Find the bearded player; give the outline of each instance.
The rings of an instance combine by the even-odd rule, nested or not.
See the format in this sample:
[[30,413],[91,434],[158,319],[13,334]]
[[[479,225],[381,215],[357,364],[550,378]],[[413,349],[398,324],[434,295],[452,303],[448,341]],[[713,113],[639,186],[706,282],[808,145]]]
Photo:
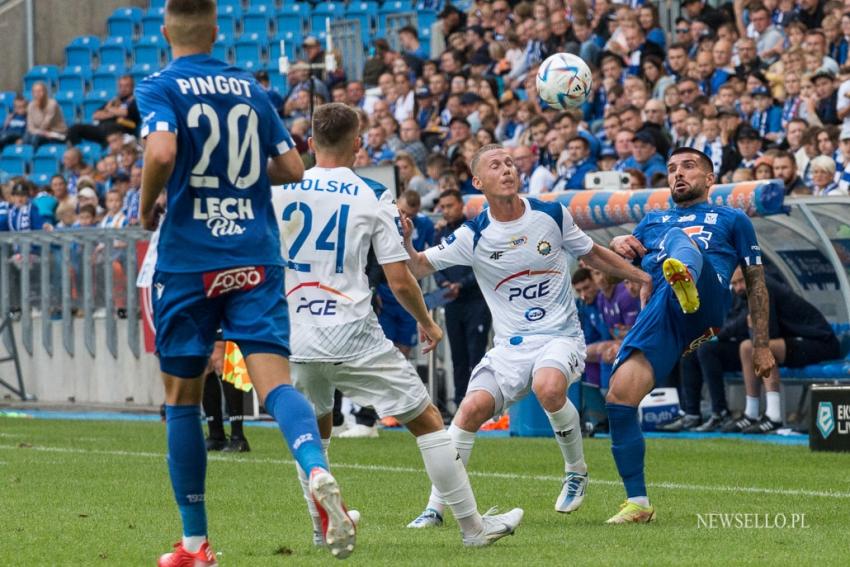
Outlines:
[[708,190],[715,180],[711,158],[698,150],[682,147],[673,151],[668,161],[668,181],[675,206],[670,210],[649,212],[631,234],[614,238],[610,248],[627,259],[641,259],[641,267],[653,277],[654,292],[622,344],[614,364],[607,400],[613,456],[627,493],[627,500],[607,523],[614,524],[651,522],[655,516],[655,510],[648,500],[644,472],[645,445],[637,414],[637,406],[652,389],[656,378],[666,378],[684,352],[711,338],[720,327],[731,305],[730,278],[736,267],[741,265],[746,279],[753,334],[755,372],[765,378],[776,364],[768,344],[768,297],[760,251],[751,220],[740,210],[708,203]]

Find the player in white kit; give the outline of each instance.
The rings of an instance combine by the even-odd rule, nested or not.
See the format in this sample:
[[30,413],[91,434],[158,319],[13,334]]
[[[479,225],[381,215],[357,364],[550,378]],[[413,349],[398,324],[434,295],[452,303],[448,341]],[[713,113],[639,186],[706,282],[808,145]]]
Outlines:
[[[292,329],[291,356],[293,385],[307,396],[315,408],[322,442],[326,451],[331,437],[334,388],[361,405],[374,407],[381,417],[395,417],[415,435],[430,479],[442,491],[460,526],[465,546],[484,546],[514,532],[524,513],[520,508],[501,515],[480,515],[465,468],[416,371],[384,334],[371,307],[371,293],[365,271],[370,245],[383,269],[389,285],[400,304],[417,319],[427,353],[442,339],[442,331],[429,315],[418,284],[407,267],[408,255],[403,246],[399,213],[389,192],[380,184],[360,177],[350,169],[360,145],[358,114],[344,104],[326,104],[315,110],[312,137],[307,141],[316,155],[316,166],[306,172],[302,181],[275,188],[273,199],[280,224],[283,256],[287,264],[285,287]],[[322,544],[320,519],[310,494],[308,477],[299,467],[298,472],[314,525],[314,543]]]
[[[570,213],[562,204],[518,196],[519,176],[509,153],[499,144],[481,147],[472,161],[473,185],[484,193],[490,207],[459,228],[439,245],[418,253],[409,245],[410,221],[403,219],[411,269],[417,279],[453,265],[471,266],[493,316],[496,343],[472,372],[468,391],[448,430],[465,464],[469,459],[477,430],[490,418],[499,414],[533,390],[547,414],[565,461],[565,478],[554,508],[560,512],[574,512],[582,503],[588,479],[577,410],[565,395],[570,384],[579,379],[584,369],[585,345],[570,284],[568,254],[603,272],[643,284],[640,296],[647,298],[652,286],[650,276],[594,242],[574,224]],[[441,525],[444,500],[438,487],[433,487],[428,506],[408,527],[421,528]]]

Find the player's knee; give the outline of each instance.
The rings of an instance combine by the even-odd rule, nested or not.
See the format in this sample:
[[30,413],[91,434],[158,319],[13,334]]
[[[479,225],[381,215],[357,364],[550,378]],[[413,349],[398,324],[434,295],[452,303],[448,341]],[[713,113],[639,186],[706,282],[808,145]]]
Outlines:
[[492,399],[487,399],[488,395],[480,391],[473,391],[466,396],[462,402],[454,419],[455,424],[462,429],[469,431],[476,431],[485,422],[492,417],[495,409]]
[[546,411],[553,412],[557,411],[563,407],[566,402],[566,393],[563,381],[547,380],[535,382],[532,389],[541,405]]

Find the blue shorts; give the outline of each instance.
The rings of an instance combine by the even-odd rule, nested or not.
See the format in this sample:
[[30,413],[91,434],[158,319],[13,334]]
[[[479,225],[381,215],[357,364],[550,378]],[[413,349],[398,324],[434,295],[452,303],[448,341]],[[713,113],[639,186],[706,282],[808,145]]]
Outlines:
[[704,256],[703,268],[697,284],[701,307],[693,314],[684,313],[671,287],[659,273],[653,273],[654,290],[648,303],[638,316],[634,325],[625,337],[617,356],[612,373],[635,351],[641,351],[651,364],[656,382],[664,382],[682,355],[710,339],[719,331],[731,306],[732,298],[728,285],[722,283],[710,263]]
[[414,318],[399,304],[393,298],[393,302],[384,300],[380,313],[378,317],[379,323],[388,339],[390,339],[394,344],[411,347],[415,347],[418,342],[417,324]]
[[[155,272],[152,289],[152,301],[157,350],[162,372],[185,378],[195,378],[204,371],[215,341],[223,339],[235,342],[245,356],[256,353],[271,353],[289,357],[289,322],[284,290],[283,268],[279,266],[259,266],[226,269],[203,273],[179,273]],[[219,328],[223,337],[216,337]]]

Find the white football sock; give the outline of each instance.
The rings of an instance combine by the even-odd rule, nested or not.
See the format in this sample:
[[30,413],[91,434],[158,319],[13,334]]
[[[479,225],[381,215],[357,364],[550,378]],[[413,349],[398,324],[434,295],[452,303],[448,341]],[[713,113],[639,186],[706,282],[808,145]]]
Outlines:
[[554,413],[546,412],[555,434],[555,438],[561,450],[565,463],[565,471],[587,474],[587,468],[584,458],[579,414],[571,401],[567,399],[565,405]]
[[773,392],[769,391],[765,393],[766,399],[766,409],[765,413],[770,420],[774,422],[782,422],[781,415],[781,397],[780,392]]
[[759,397],[746,396],[745,416],[752,420],[757,419],[759,414]]
[[[301,467],[296,460],[296,467],[300,483],[302,487],[302,492],[306,502],[313,526],[314,531],[322,532],[321,518],[314,502],[309,486],[309,479]],[[329,466],[328,450],[331,439],[321,439],[324,453]]]
[[643,496],[639,497],[634,497],[628,498],[628,501],[639,505],[644,507],[648,507],[649,505],[649,500],[647,496]]
[[203,543],[207,541],[207,536],[183,536],[182,541],[183,548],[187,551],[191,553],[197,553],[200,549]]
[[432,482],[433,488],[437,490],[443,501],[450,507],[462,530],[466,534],[478,534],[483,528],[475,499],[464,464],[458,457],[458,452],[454,445],[450,436],[444,429],[417,437],[417,444],[421,452],[427,473]]
[[[475,441],[475,433],[466,431],[458,427],[453,422],[448,429],[449,435],[457,452],[458,453],[465,468],[467,466]],[[437,489],[432,485],[431,493],[427,507],[435,510],[442,515],[445,508],[445,503]]]

